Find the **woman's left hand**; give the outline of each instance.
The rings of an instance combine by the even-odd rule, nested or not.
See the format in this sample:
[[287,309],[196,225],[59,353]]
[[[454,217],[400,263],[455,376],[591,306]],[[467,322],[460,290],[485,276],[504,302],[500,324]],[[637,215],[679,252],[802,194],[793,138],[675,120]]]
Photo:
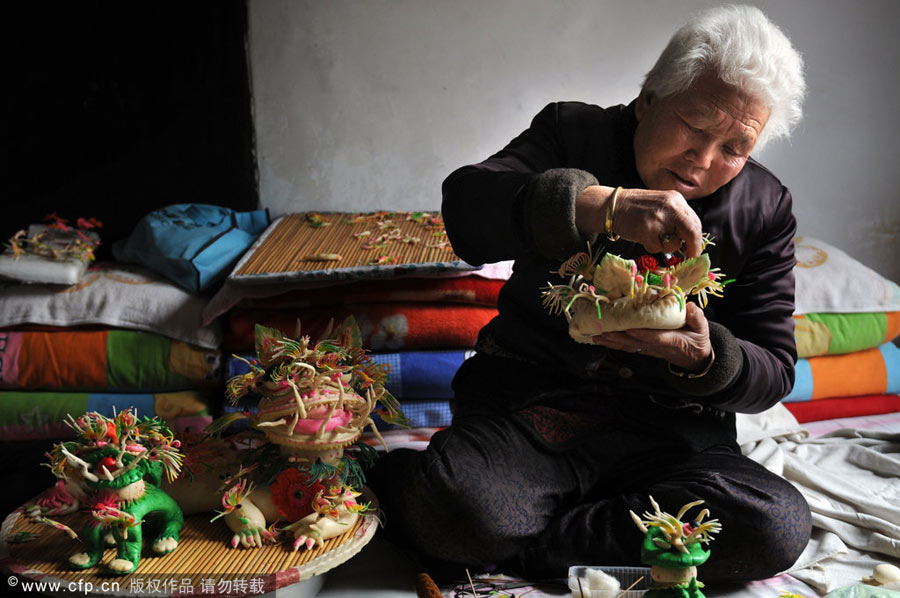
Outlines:
[[605,333],[593,337],[593,342],[611,349],[657,357],[688,372],[702,370],[709,361],[712,350],[707,319],[701,308],[694,303],[686,302],[686,321],[682,328],[672,330],[640,329]]

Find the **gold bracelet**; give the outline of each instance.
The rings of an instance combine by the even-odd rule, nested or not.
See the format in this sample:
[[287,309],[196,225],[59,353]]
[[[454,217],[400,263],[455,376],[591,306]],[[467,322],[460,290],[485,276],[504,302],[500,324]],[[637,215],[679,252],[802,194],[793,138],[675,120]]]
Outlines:
[[672,374],[679,377],[685,377],[692,379],[703,377],[709,372],[715,360],[715,354],[711,346],[711,351],[709,361],[702,371],[695,373],[686,372],[680,369],[678,370],[673,369],[672,363],[668,363],[668,371]]
[[623,189],[620,185],[614,191],[608,202],[605,223],[605,228],[606,234],[609,240],[614,242],[619,240],[620,236],[614,233],[613,230],[616,202],[619,192]]

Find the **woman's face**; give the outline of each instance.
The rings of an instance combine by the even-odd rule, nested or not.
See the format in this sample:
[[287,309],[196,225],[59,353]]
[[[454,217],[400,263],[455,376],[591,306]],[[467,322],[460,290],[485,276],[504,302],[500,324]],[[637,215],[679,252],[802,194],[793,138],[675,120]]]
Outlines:
[[710,74],[704,74],[687,91],[661,98],[642,90],[636,104],[636,115],[639,122],[634,139],[634,149],[638,172],[647,189],[679,191],[687,200],[708,196],[733,179],[742,169],[768,119],[769,111],[763,104]]

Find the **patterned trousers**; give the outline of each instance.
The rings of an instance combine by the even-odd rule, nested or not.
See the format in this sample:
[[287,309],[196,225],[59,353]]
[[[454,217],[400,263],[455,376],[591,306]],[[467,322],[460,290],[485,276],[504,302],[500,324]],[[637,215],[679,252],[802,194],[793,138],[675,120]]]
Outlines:
[[686,503],[701,499],[706,502],[686,517],[706,507],[723,528],[707,546],[712,556],[698,571],[701,582],[737,582],[770,577],[790,567],[808,543],[811,525],[810,514],[805,498],[790,484],[744,456],[733,442],[720,443],[697,450],[669,435],[653,433],[667,421],[629,423],[613,416],[578,434],[576,441],[557,444],[544,440],[540,432],[568,421],[552,409],[532,407],[515,414],[457,414],[450,427],[434,435],[426,451],[400,449],[389,452],[369,474],[369,481],[386,515],[385,526],[388,535],[427,559],[480,571],[501,569],[534,580],[566,576],[570,564],[639,566],[642,535],[629,515],[629,509],[640,515],[651,508],[648,496],[653,496],[662,510],[674,514]]

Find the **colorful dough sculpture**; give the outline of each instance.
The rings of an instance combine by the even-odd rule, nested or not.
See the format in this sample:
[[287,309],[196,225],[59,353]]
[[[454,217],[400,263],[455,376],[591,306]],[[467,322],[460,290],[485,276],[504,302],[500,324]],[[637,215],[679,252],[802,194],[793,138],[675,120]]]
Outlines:
[[[220,439],[233,446],[244,445],[236,473],[222,476],[221,510],[212,520],[222,517],[233,533],[230,546],[259,547],[264,542],[288,538],[294,549],[322,547],[325,540],[348,531],[369,505],[356,502],[365,481],[360,461],[370,459],[374,450],[359,440],[365,426],[369,426],[380,439],[371,416],[376,411],[386,421],[402,424],[406,422],[397,402],[386,389],[387,367],[374,363],[361,346],[360,332],[354,320],[350,317],[331,334],[314,344],[307,335],[289,338],[277,330],[257,325],[255,335],[257,358],[249,362],[250,372],[228,380],[226,394],[233,403],[250,394],[259,397],[257,413],[243,412],[225,416],[212,423],[207,431],[216,437],[238,420],[249,419],[250,431]],[[217,441],[211,438],[208,450]],[[352,446],[352,455],[345,450]]]
[[[84,542],[83,550],[70,557],[68,565],[77,570],[97,565],[107,545],[117,547],[117,556],[108,564],[111,574],[134,573],[140,562],[144,523],[152,523],[156,531],[149,546],[157,555],[175,550],[186,514],[218,512],[211,520],[222,518],[233,533],[229,546],[260,547],[267,541],[288,540],[294,550],[324,546],[324,541],[349,531],[370,505],[358,502],[365,480],[361,462],[373,459],[375,450],[359,440],[366,425],[383,441],[371,417],[376,412],[386,423],[407,424],[396,400],[385,388],[388,367],[374,363],[361,346],[360,330],[351,317],[317,343],[298,333],[292,339],[275,329],[256,326],[256,359],[249,361],[250,372],[227,381],[226,395],[233,403],[248,395],[258,399],[258,412],[232,413],[215,420],[183,455],[180,443],[160,419],[139,418],[130,408],[110,418],[93,412],[67,422],[77,435],[75,440],[57,444],[49,454],[52,469],[60,481],[24,510],[31,519],[54,527]],[[80,533],[49,517],[73,513],[80,508],[88,518]],[[250,420],[248,431],[223,435],[238,420]],[[164,472],[169,484],[160,489]]]
[[[708,253],[686,260],[677,255],[660,259],[652,255],[644,255],[636,260],[626,259],[606,252],[597,264],[600,253],[593,257],[589,246],[588,251],[576,254],[563,263],[557,272],[562,278],[569,277],[567,284],[548,285],[542,292],[544,306],[554,315],[564,314],[568,321],[570,336],[579,343],[592,344],[592,337],[605,333],[636,328],[661,329],[677,329],[685,324],[685,300],[690,295],[697,295],[701,306],[705,308],[709,295],[722,296],[723,288],[729,281],[722,281],[722,274],[716,269],[711,269]],[[705,237],[703,247],[711,243]]]
[[683,505],[675,517],[662,511],[651,495],[650,502],[655,512],[645,512],[643,520],[632,511],[628,511],[638,528],[645,535],[641,550],[641,561],[650,567],[653,583],[642,598],[705,598],[700,589],[704,585],[697,580],[697,566],[702,564],[709,558],[710,552],[703,546],[712,540],[711,534],[721,532],[721,526],[717,519],[702,521],[710,514],[708,509],[702,509],[694,520],[682,521],[690,509],[703,504],[703,499]]
[[[109,418],[93,411],[66,422],[76,433],[75,440],[58,443],[48,454],[51,470],[62,482],[26,510],[26,514],[35,520],[52,526],[83,542],[83,549],[68,558],[72,569],[84,569],[97,565],[107,546],[116,546],[116,558],[108,563],[109,573],[119,575],[134,572],[140,563],[145,525],[155,531],[149,545],[155,554],[167,554],[176,549],[184,520],[182,512],[174,500],[160,488],[164,472],[170,481],[179,475],[181,467],[180,443],[160,418],[141,418],[130,408]],[[80,507],[86,520],[79,533],[47,517],[74,512]]]

